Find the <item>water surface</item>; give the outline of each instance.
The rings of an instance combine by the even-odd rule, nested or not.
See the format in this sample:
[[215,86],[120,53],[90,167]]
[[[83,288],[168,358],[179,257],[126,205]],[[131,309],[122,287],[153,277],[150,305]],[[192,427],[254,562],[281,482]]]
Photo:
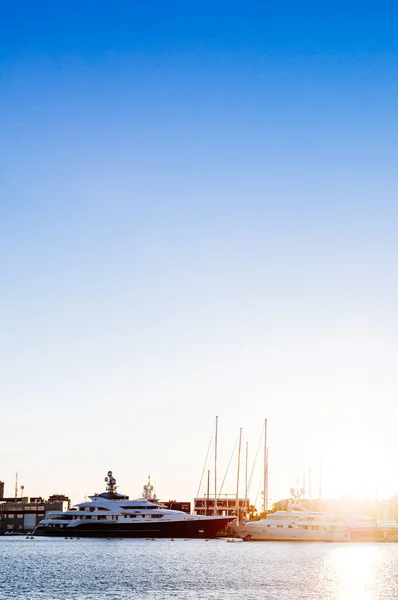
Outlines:
[[281,600],[398,600],[398,544],[259,543],[227,542],[223,539],[206,540],[109,540],[91,539],[73,540],[38,538],[32,540],[22,537],[4,538],[0,539],[0,600],[160,600],[172,598],[185,599],[225,599],[242,600],[259,598]]

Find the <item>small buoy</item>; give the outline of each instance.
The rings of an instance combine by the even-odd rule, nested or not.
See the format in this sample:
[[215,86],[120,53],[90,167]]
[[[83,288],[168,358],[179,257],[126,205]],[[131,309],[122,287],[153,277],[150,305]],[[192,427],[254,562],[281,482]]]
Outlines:
[[34,536],[30,536],[30,539],[34,539]]
[[208,540],[210,539],[205,539],[206,542],[210,541]]
[[150,538],[146,538],[146,541],[150,541]]
[[26,539],[30,539],[30,537],[28,536],[26,536]]
[[68,537],[63,538],[66,540],[68,540]]
[[170,541],[174,541],[174,538],[170,538]]
[[119,540],[123,540],[123,538],[119,538]]
[[151,541],[155,541],[155,538],[151,538]]

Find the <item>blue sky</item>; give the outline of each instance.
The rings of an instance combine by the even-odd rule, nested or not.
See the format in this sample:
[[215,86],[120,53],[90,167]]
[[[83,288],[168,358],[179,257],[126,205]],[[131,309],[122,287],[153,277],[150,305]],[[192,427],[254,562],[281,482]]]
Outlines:
[[[326,493],[372,493],[377,483],[385,495],[398,491],[393,475],[398,459],[395,441],[397,343],[396,307],[397,205],[397,7],[393,2],[369,3],[253,3],[113,2],[25,3],[3,6],[0,24],[0,308],[2,316],[0,364],[3,429],[0,441],[0,475],[11,493],[15,471],[31,495],[67,492],[76,500],[99,487],[102,476],[111,467],[129,493],[137,493],[150,471],[161,496],[188,498],[196,493],[214,417],[220,415],[220,473],[241,425],[254,452],[265,416],[269,419],[271,498],[284,496],[304,469],[317,469],[322,455]],[[351,490],[346,471],[360,473],[361,481]],[[377,475],[364,485],[364,473],[372,462]]]

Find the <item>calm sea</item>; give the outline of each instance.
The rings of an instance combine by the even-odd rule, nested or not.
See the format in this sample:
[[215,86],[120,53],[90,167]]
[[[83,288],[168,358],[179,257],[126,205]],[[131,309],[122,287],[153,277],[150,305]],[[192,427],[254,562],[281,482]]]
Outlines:
[[37,538],[32,540],[22,537],[4,538],[0,539],[0,600],[121,600],[144,599],[157,600],[173,598],[184,599],[254,599],[297,600],[301,599],[342,600],[398,600],[398,544],[388,544],[258,543],[228,542],[222,539],[206,541],[196,540],[73,540]]

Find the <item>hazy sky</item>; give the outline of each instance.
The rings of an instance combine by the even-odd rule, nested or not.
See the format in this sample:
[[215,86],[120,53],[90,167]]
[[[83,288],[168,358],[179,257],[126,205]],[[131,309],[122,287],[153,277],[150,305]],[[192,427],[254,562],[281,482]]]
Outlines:
[[[266,2],[88,1],[2,3],[0,23],[0,311],[0,477],[12,495],[16,471],[27,495],[67,493],[76,501],[101,488],[105,472],[112,468],[123,491],[135,497],[150,472],[161,498],[191,499],[197,491],[216,414],[220,416],[219,485],[241,426],[252,462],[265,417],[269,418],[270,500],[286,496],[298,477],[312,467],[313,495],[317,495],[319,464],[322,457],[325,496],[355,493],[388,495],[398,491],[397,270],[398,230],[397,176],[398,8],[396,2]],[[225,491],[235,494],[236,455]],[[261,488],[261,463],[250,493],[253,501]]]

